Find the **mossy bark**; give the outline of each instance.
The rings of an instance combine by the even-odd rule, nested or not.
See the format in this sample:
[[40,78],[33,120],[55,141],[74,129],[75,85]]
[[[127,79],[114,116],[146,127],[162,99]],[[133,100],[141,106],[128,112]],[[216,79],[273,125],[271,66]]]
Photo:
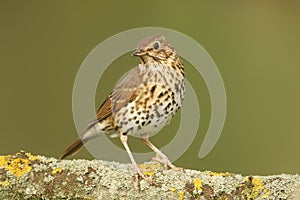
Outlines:
[[150,184],[144,180],[137,181],[129,164],[124,164],[94,160],[93,161],[81,160],[59,160],[42,156],[34,156],[29,153],[24,152],[20,152],[14,155],[0,156],[0,199],[291,199],[296,200],[300,199],[300,175],[289,175],[285,174],[268,176],[242,176],[238,174],[228,173],[219,173],[207,171],[199,171],[186,169],[182,172],[170,170],[165,170],[156,163],[147,163],[141,166],[145,171],[146,175],[151,182]]

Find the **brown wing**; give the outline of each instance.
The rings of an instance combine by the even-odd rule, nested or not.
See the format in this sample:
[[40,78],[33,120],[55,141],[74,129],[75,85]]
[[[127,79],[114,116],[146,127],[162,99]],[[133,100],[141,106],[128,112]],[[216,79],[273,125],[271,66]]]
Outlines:
[[99,108],[96,116],[97,120],[95,121],[100,121],[108,117],[125,106],[136,98],[138,91],[138,87],[143,83],[143,79],[145,72],[143,71],[137,66],[128,72],[125,76],[117,85],[114,89],[113,91]]
[[96,120],[90,123],[85,133],[84,133],[72,144],[67,148],[61,157],[62,159],[75,153],[89,140],[98,136],[98,135],[92,128],[96,123],[110,116],[115,112],[125,106],[136,98],[139,91],[139,87],[143,82],[145,71],[141,70],[139,67],[135,67],[125,75],[125,76],[121,81],[115,88],[113,91],[99,108],[96,116]]
[[111,113],[111,101],[110,94],[109,96],[103,103],[99,108],[96,115],[97,121],[100,121],[106,118],[111,115],[112,111]]

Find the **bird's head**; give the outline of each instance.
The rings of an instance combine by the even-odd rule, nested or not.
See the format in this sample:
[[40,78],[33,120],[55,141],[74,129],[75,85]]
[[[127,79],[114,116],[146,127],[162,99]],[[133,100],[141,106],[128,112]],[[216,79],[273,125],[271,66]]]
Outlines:
[[139,42],[136,49],[132,54],[132,56],[137,56],[141,58],[143,62],[147,63],[148,62],[160,62],[165,61],[169,59],[171,59],[175,57],[176,53],[174,49],[171,44],[167,41],[165,37],[160,35],[156,35],[145,38]]

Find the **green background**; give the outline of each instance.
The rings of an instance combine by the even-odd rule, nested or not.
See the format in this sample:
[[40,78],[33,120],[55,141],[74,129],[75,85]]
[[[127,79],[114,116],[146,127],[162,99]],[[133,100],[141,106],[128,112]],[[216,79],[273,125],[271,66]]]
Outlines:
[[[253,1],[249,2],[233,1],[212,1],[208,2],[194,1],[185,2],[163,1],[112,1],[108,2],[94,1],[1,1],[0,10],[0,154],[12,154],[22,149],[37,154],[58,157],[67,146],[77,137],[72,114],[72,90],[76,74],[82,62],[90,51],[102,41],[115,34],[133,28],[152,26],[173,29],[190,36],[202,45],[215,61],[223,78],[227,95],[227,117],[221,137],[211,153],[203,159],[198,159],[198,152],[207,129],[210,117],[210,103],[209,94],[202,78],[195,75],[195,69],[185,61],[187,78],[192,84],[200,100],[201,120],[198,134],[191,146],[175,164],[183,167],[203,170],[226,171],[249,174],[300,173],[299,145],[300,137],[300,80],[299,76],[300,70],[299,50],[300,46],[300,5],[295,1]],[[105,77],[100,80],[96,98],[97,106],[102,102],[120,76],[137,63],[137,59],[127,54],[122,56],[111,65],[105,73]],[[162,146],[170,141],[178,126],[179,114],[165,130],[152,139],[155,144]],[[139,141],[130,138],[130,147],[137,152],[148,151],[147,147]],[[82,150],[75,158],[93,158],[86,150]],[[116,138],[113,142],[120,145]]]

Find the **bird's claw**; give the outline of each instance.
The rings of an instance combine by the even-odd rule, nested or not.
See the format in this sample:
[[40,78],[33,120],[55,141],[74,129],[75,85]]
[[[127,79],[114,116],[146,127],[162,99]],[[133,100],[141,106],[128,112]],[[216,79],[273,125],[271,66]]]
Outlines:
[[133,167],[135,175],[136,181],[139,182],[139,177],[140,177],[144,180],[148,182],[150,184],[153,182],[145,176],[142,171],[137,165],[133,165]]
[[171,163],[167,157],[165,156],[160,157],[156,156],[151,159],[154,161],[159,162],[163,164],[164,165],[164,169],[167,170],[168,168],[169,167],[176,171],[183,171],[183,168],[179,167],[177,167]]

